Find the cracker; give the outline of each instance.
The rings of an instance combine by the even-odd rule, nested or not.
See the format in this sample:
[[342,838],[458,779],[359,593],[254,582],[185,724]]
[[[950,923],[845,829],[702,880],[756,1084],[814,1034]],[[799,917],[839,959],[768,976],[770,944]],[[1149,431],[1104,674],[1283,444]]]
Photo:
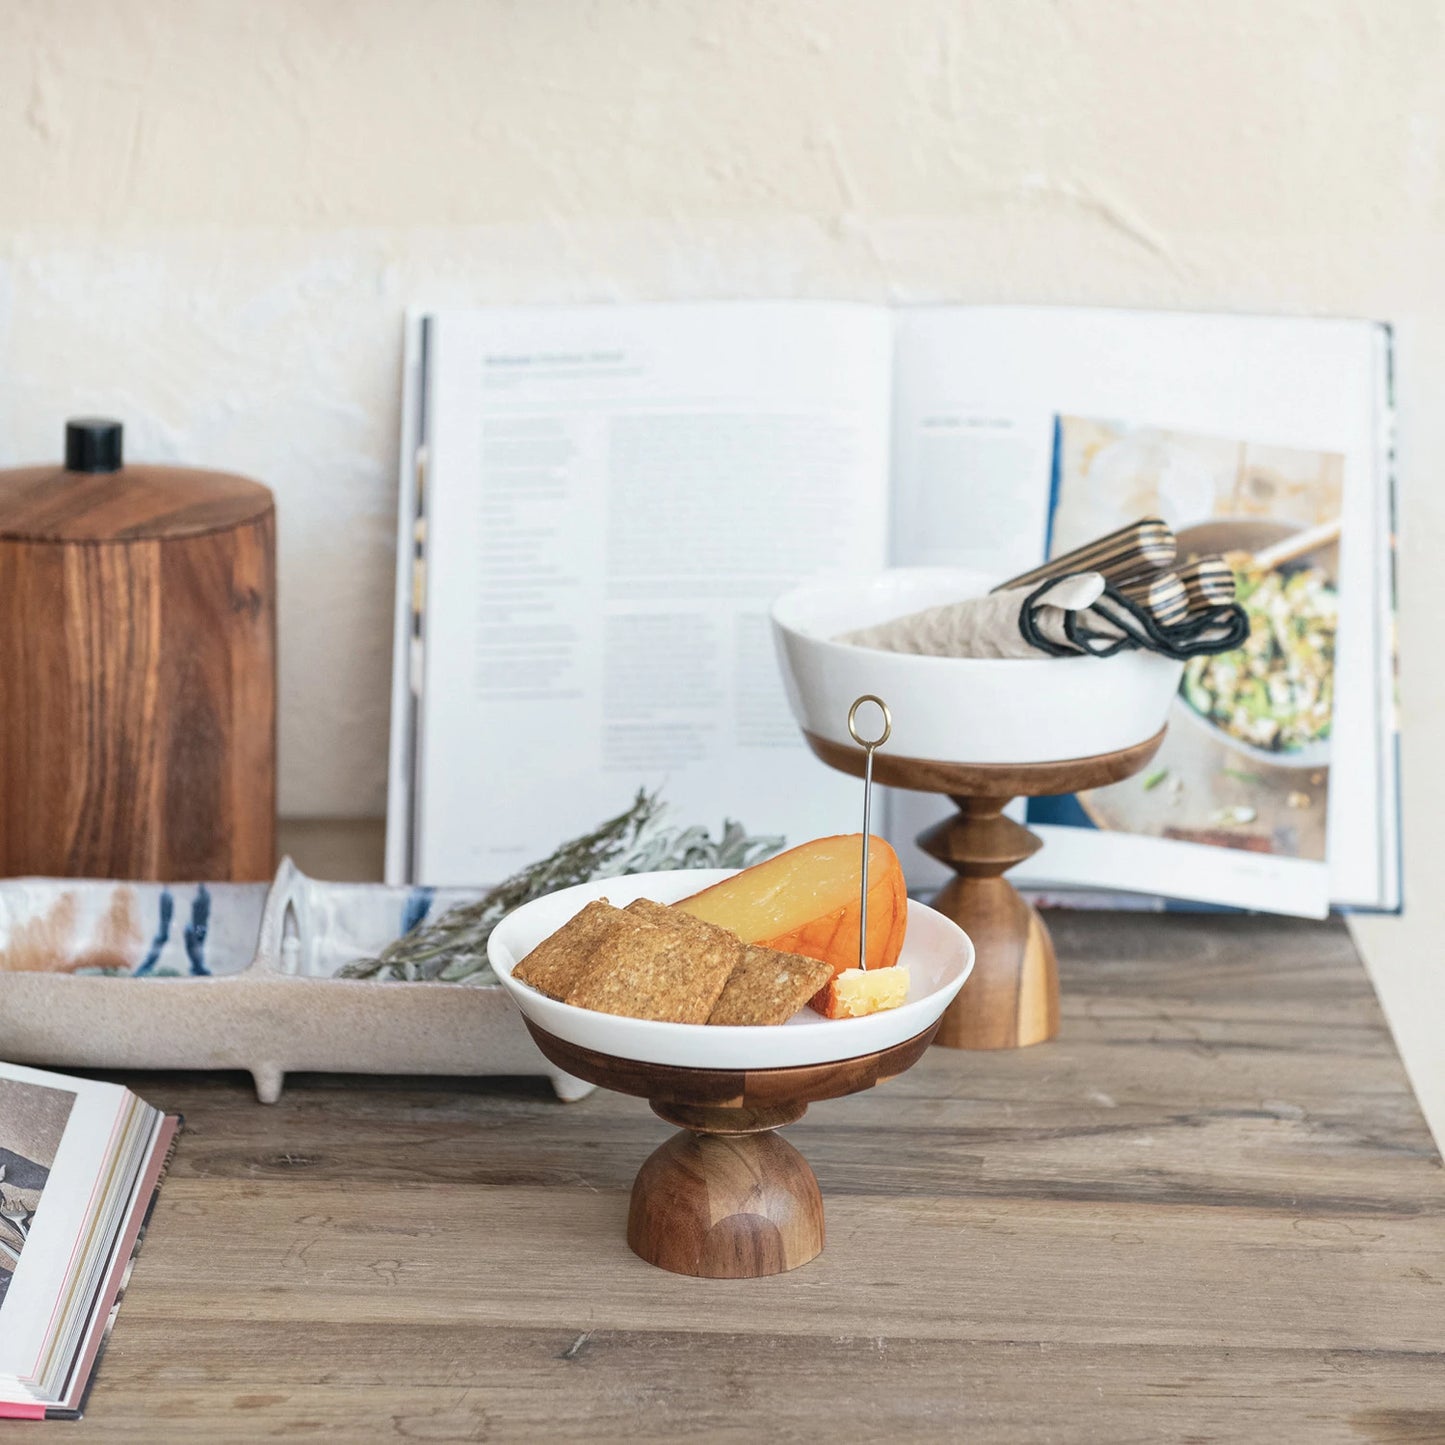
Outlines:
[[568,1004],[625,1016],[682,1023],[705,1023],[737,960],[738,940],[720,930],[722,937],[705,939],[672,927],[660,928],[634,913],[615,925],[597,945],[589,971],[564,997]]
[[754,945],[745,947],[743,958],[734,969],[706,1022],[716,1025],[780,1025],[798,1012],[833,975],[833,967],[828,963],[798,955]]
[[596,948],[619,924],[629,921],[623,911],[614,907],[604,898],[589,903],[570,920],[537,945],[513,970],[513,977],[554,998],[562,999],[579,984],[591,969]]
[[735,933],[728,929],[695,917],[673,906],[659,903],[647,898],[638,898],[628,905],[624,911],[634,915],[655,926],[674,933],[688,947],[727,947],[733,951],[735,965],[740,959],[745,945]]

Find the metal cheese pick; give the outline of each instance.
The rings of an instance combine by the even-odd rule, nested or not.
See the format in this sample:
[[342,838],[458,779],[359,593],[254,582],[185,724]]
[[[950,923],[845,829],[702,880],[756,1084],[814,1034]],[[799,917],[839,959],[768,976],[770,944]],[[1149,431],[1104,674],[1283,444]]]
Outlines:
[[[860,928],[859,937],[859,968],[866,971],[867,917],[868,913],[871,795],[874,751],[886,743],[891,734],[891,711],[881,698],[871,694],[858,697],[850,708],[847,721],[849,734],[865,752],[863,819],[862,836]],[[874,703],[882,712],[883,730],[877,738],[869,739],[860,734],[857,724],[858,709],[867,703]]]

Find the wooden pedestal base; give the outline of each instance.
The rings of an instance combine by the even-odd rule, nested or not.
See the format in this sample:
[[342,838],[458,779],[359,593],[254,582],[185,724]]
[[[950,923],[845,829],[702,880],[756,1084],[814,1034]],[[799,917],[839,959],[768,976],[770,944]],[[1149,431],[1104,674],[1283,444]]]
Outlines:
[[944,1018],[937,1041],[952,1048],[992,1049],[1028,1046],[1056,1037],[1059,1025],[1059,997],[1056,957],[1050,936],[1039,914],[1002,875],[1042,846],[1041,840],[1024,826],[1001,815],[1008,798],[958,797],[953,799],[960,812],[918,836],[919,846],[959,874],[938,893],[931,906],[960,924],[976,944],[975,970]]
[[682,1129],[652,1154],[639,1171],[632,1190],[627,1236],[631,1250],[649,1263],[677,1273],[714,1278],[760,1277],[794,1269],[817,1256],[824,1244],[823,1203],[815,1175],[801,1154],[773,1131],[802,1117],[809,1103],[862,1091],[901,1074],[922,1056],[937,1032],[938,1024],[889,1049],[832,1063],[760,1070],[716,1070],[653,1064],[607,1056],[560,1039],[528,1020],[526,1025],[545,1057],[568,1073],[619,1092],[649,1099],[655,1114]]
[[816,1178],[803,1156],[773,1130],[773,1124],[800,1118],[805,1106],[781,1111],[715,1108],[685,1110],[653,1103],[654,1112],[671,1121],[683,1122],[679,1114],[691,1116],[684,1128],[655,1151],[640,1169],[632,1190],[627,1239],[633,1251],[648,1262],[674,1272],[713,1278],[755,1277],[788,1271],[810,1261],[824,1245],[823,1203]]
[[[987,1049],[1021,1047],[1054,1038],[1059,1028],[1058,969],[1052,942],[1042,919],[1003,876],[1009,868],[1038,851],[1043,842],[1027,828],[1002,814],[1014,797],[1064,794],[1117,782],[1141,770],[1159,750],[1164,731],[1146,741],[1115,753],[1048,763],[1010,765],[949,763],[874,753],[874,778],[883,785],[948,794],[959,812],[919,836],[918,845],[959,875],[942,889],[931,905],[959,924],[974,941],[977,956],[973,972],[943,1018],[937,1041],[952,1048]],[[862,776],[864,752],[805,732],[810,747],[823,761],[845,773]]]

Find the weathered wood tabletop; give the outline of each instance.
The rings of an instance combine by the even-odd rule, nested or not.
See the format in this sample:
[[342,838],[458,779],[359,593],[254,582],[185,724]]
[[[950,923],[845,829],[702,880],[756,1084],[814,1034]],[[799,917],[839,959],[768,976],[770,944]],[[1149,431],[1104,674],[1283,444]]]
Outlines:
[[1445,1441],[1445,1179],[1367,980],[1342,926],[1224,918],[1053,916],[1063,973],[1063,1037],[1027,1051],[970,1055],[936,1048],[908,1075],[872,1092],[817,1106],[787,1133],[814,1165],[828,1205],[826,1252],[799,1272],[756,1281],[701,1281],[660,1272],[630,1255],[623,1239],[628,1189],[638,1165],[669,1132],[642,1101],[605,1094],[561,1106],[540,1081],[291,1081],[280,1105],[263,1108],[237,1076],[136,1076],[129,1080],[152,1102],[185,1112],[188,1124],[79,1434],[114,1440],[250,1440],[293,1433],[335,1440],[967,1438],[976,1441]]

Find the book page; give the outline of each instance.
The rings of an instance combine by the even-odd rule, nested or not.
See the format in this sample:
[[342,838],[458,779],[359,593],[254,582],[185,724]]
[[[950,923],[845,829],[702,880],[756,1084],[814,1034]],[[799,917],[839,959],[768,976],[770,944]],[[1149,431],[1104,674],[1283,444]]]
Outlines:
[[[1092,418],[1165,432],[1218,437],[1343,458],[1339,571],[1340,618],[1335,663],[1340,685],[1331,734],[1331,749],[1361,765],[1338,770],[1328,794],[1328,862],[1047,826],[1048,847],[1010,875],[1019,883],[1145,888],[1184,898],[1314,914],[1324,912],[1331,896],[1346,903],[1376,897],[1379,890],[1379,758],[1382,713],[1377,686],[1379,516],[1376,328],[1369,323],[1022,308],[930,308],[898,317],[894,455],[895,563],[979,565],[980,552],[995,547],[1000,580],[1047,555],[1057,484],[1052,437],[1060,417]],[[948,811],[946,802],[901,793],[890,799],[890,827],[907,838]],[[1188,494],[1164,502],[1165,518],[1178,528],[1197,521]],[[909,847],[910,881],[928,884],[947,875]],[[935,462],[958,436],[975,439],[971,456],[955,448],[941,467]],[[1076,498],[1071,525],[1084,525]],[[995,443],[985,455],[976,444],[981,437]]]
[[423,661],[420,631],[425,588],[425,525],[423,516],[425,483],[429,454],[429,438],[426,432],[430,319],[424,312],[408,312],[404,342],[402,404],[398,474],[398,529],[393,624],[392,683],[389,736],[385,863],[385,881],[390,885],[406,884],[414,877],[416,797],[415,786],[419,757],[419,721]]
[[1375,525],[1378,542],[1378,565],[1375,630],[1378,676],[1376,686],[1380,712],[1380,739],[1378,765],[1379,886],[1377,898],[1371,899],[1363,887],[1355,897],[1342,893],[1337,901],[1397,913],[1402,907],[1402,857],[1396,616],[1397,609],[1396,548],[1396,417],[1393,390],[1393,333],[1388,325],[1374,325],[1375,369]]
[[[1236,572],[1237,596],[1251,619],[1253,633],[1244,648],[1188,661],[1162,743],[1146,769],[1123,782],[1063,797],[1032,799],[1026,809],[1029,822],[1248,852],[1247,876],[1274,881],[1267,858],[1326,862],[1336,682],[1333,658],[1337,627],[1343,454],[1064,415],[1058,425],[1050,554],[1056,556],[1145,514],[1171,515],[1182,552],[1222,555]],[[1172,872],[1187,860],[1189,872],[1207,881],[1225,861],[1215,854],[1143,848],[1133,864],[1159,875],[1152,853]],[[1253,554],[1304,535],[1318,538],[1316,544],[1285,566],[1257,569]],[[1088,840],[1059,833],[1060,847],[1088,848]]]
[[[66,1284],[82,1263],[83,1246],[107,1202],[107,1187],[132,1096],[121,1086],[71,1078],[13,1065],[0,1065],[0,1245],[0,1383],[33,1379],[46,1365],[49,1344],[63,1323],[71,1302]],[[11,1387],[5,1398],[25,1398]]]
[[775,658],[767,610],[778,593],[816,570],[875,569],[885,562],[892,320],[870,307],[752,303],[645,307],[511,308],[437,316],[431,328],[427,553],[416,872],[429,885],[495,882],[628,807],[639,789],[661,789],[671,823],[720,829],[724,816],[791,841],[856,827],[857,787],[811,758],[788,711]]

